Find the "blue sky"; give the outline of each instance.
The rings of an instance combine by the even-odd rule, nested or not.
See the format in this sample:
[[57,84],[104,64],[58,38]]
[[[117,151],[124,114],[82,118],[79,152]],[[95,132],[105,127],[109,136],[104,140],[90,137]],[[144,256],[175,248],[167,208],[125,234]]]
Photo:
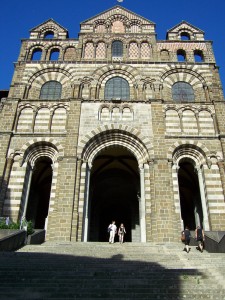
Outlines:
[[79,23],[93,16],[118,4],[156,23],[157,39],[165,39],[167,30],[184,20],[201,29],[205,32],[205,40],[213,40],[213,46],[217,64],[220,68],[220,75],[224,90],[225,88],[225,0],[197,0],[136,0],[124,0],[121,4],[114,0],[40,0],[36,1],[26,0],[2,0],[0,8],[1,17],[0,18],[0,35],[1,39],[0,58],[0,90],[9,89],[11,82],[14,68],[13,64],[17,59],[19,54],[21,39],[29,37],[29,30],[50,18],[52,18],[64,27],[68,29],[70,38],[77,38],[79,30]]

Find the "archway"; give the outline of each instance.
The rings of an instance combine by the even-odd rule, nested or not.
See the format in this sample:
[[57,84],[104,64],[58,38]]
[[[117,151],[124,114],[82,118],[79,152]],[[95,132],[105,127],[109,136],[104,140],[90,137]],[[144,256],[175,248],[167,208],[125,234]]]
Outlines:
[[32,220],[35,228],[40,229],[45,229],[45,222],[48,215],[49,203],[51,189],[52,179],[52,169],[51,165],[52,163],[50,159],[46,157],[39,159],[35,164],[34,170],[33,170],[31,183],[26,214],[26,220]]
[[129,151],[124,148],[115,146],[107,148],[95,158],[91,172],[90,186],[89,203],[90,222],[89,223],[89,241],[107,241],[108,239],[107,227],[112,220],[115,220],[118,227],[120,223],[124,223],[127,233],[125,237],[125,242],[140,241],[139,207],[138,196],[140,192],[140,182],[138,164],[136,159]]
[[181,215],[183,222],[184,227],[187,226],[192,230],[196,230],[195,229],[197,225],[203,226],[203,214],[201,202],[201,197],[200,193],[198,177],[194,169],[194,165],[188,161],[184,161],[179,164],[178,179],[179,183],[180,201],[181,211]]

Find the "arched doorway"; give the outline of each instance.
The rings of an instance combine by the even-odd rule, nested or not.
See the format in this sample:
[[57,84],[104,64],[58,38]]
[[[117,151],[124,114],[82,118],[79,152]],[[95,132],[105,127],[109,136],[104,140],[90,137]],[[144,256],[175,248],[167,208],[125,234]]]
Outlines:
[[50,194],[51,190],[52,178],[52,169],[51,165],[52,163],[50,159],[46,157],[42,157],[35,164],[35,166],[33,170],[31,183],[30,188],[27,208],[26,213],[26,220],[32,220],[33,224],[36,229],[45,229],[45,222],[48,215],[49,205]]
[[89,241],[107,241],[108,237],[107,228],[111,221],[115,220],[118,227],[120,223],[124,223],[127,233],[125,237],[125,242],[140,241],[139,207],[138,196],[140,193],[140,181],[138,165],[136,158],[127,150],[121,147],[109,147],[98,155],[94,160],[91,172],[89,202]]
[[179,167],[178,175],[179,189],[180,197],[181,215],[183,222],[184,227],[187,226],[192,230],[196,230],[195,229],[197,225],[203,226],[203,212],[202,208],[198,177],[194,167],[193,163],[189,161],[180,162]]

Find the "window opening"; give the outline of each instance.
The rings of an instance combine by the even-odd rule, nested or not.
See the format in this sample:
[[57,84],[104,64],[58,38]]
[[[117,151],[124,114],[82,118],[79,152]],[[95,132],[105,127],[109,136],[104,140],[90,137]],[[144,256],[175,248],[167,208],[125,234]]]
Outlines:
[[47,31],[46,33],[45,31],[44,38],[47,39],[53,39],[54,37],[54,32],[52,31]]
[[58,60],[59,56],[59,50],[57,49],[52,49],[50,55],[50,59],[51,61],[56,60]]
[[123,43],[120,41],[114,41],[112,44],[112,56],[115,57],[122,57],[123,55]]
[[183,102],[187,102],[185,101],[192,102],[194,101],[194,93],[193,89],[191,85],[185,82],[178,82],[174,84],[172,88],[172,96],[174,101]]
[[42,86],[40,95],[40,99],[49,99],[53,100],[55,99],[59,99],[61,98],[61,94],[62,88],[61,83],[60,83],[56,81],[50,81],[48,82],[47,82]]
[[190,34],[186,32],[182,32],[180,36],[181,38],[181,40],[190,40]]
[[130,98],[130,93],[128,81],[121,77],[115,77],[110,79],[106,82],[105,89],[105,99],[109,100],[118,98],[124,100],[126,100]]
[[203,62],[203,55],[202,51],[198,50],[194,51],[194,56],[195,62]]
[[39,47],[38,49],[34,49],[32,55],[31,60],[33,61],[37,60],[35,61],[41,60],[42,51]]
[[186,60],[186,52],[183,50],[178,50],[177,53],[177,58],[178,62],[185,62]]

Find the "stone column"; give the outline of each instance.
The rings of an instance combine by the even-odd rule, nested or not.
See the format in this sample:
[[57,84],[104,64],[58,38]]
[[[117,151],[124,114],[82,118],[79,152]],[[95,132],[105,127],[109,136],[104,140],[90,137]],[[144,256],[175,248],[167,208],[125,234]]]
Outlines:
[[215,133],[217,136],[219,133],[219,131],[217,122],[215,113],[212,114],[212,115],[214,127]]
[[210,102],[210,97],[208,87],[205,85],[203,85],[204,92],[205,94],[206,102]]
[[77,83],[73,85],[73,98],[78,98],[79,96],[79,91],[80,85]]
[[84,204],[84,224],[83,237],[83,241],[86,242],[88,241],[89,233],[89,197],[90,179],[90,175],[91,171],[89,167],[88,163],[86,163],[86,170],[85,187]]
[[203,226],[205,231],[209,231],[210,230],[209,226],[209,222],[207,209],[206,202],[205,191],[204,187],[203,176],[201,167],[196,167],[196,171],[198,176],[199,185],[201,200],[203,215]]
[[183,130],[183,122],[182,117],[183,119],[183,115],[184,114],[180,113],[177,115],[179,116],[180,124],[181,133],[185,132]]
[[146,223],[145,216],[146,218],[145,200],[145,180],[144,167],[140,167],[140,187],[141,195],[139,203],[139,206],[140,222],[141,238],[141,242],[146,242]]
[[77,159],[76,177],[75,182],[74,196],[73,211],[72,221],[71,228],[71,238],[70,236],[71,241],[77,241],[78,237],[77,234],[78,230],[79,218],[78,209],[79,203],[80,185],[81,177],[80,179],[81,173],[81,159]]
[[28,94],[30,89],[30,85],[25,85],[23,96],[24,99],[27,99],[28,98]]
[[97,84],[96,86],[95,95],[95,99],[99,100],[97,99],[99,99],[100,85],[101,84]]
[[170,167],[172,167],[172,179],[173,177],[173,173],[176,174],[177,190],[179,201],[179,206],[180,204],[179,209],[180,220],[181,228],[181,232],[184,228],[184,224],[181,213],[181,204],[179,185],[179,180],[178,175],[180,167],[179,165],[175,163],[176,164],[174,164]]
[[224,161],[218,161],[217,164],[218,166],[221,179],[222,186],[223,192],[224,197],[225,195],[225,176],[224,165]]
[[197,124],[198,134],[201,134],[201,130],[199,120],[199,115],[196,111],[195,114],[195,116]]
[[22,218],[26,217],[26,214],[28,202],[30,190],[31,182],[33,171],[32,167],[29,164],[27,172],[29,172],[28,176],[28,180],[26,190],[26,194],[24,204],[22,216]]
[[48,127],[48,131],[51,132],[52,123],[53,117],[53,113],[55,113],[51,110],[50,109],[50,114]]

